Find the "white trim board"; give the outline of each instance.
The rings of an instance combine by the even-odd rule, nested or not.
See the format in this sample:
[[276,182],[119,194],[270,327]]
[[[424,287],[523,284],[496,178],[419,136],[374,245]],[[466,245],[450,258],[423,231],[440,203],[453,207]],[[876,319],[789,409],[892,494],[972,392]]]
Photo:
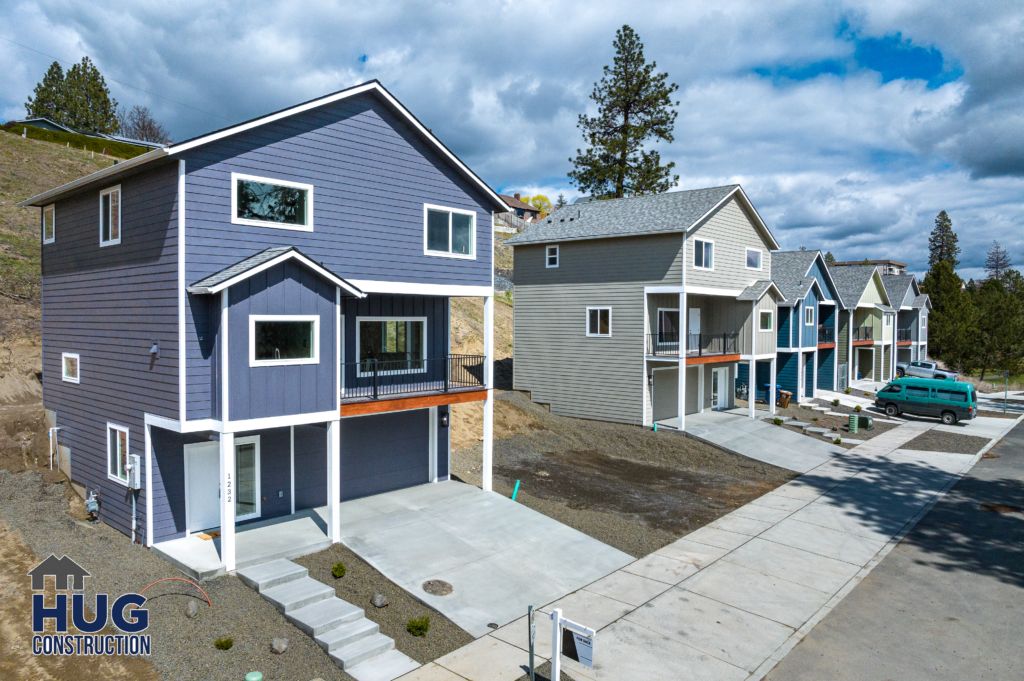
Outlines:
[[370,280],[349,280],[350,284],[359,288],[364,293],[380,293],[451,297],[488,297],[494,295],[493,285],[489,286],[454,285]]
[[339,277],[298,251],[293,249],[259,265],[242,272],[235,276],[212,286],[199,287],[191,286],[187,288],[188,292],[194,294],[216,294],[254,275],[291,259],[297,260],[324,278],[345,289],[358,298],[365,298],[367,294],[354,284]]
[[[288,366],[319,364],[320,360],[320,315],[264,315],[250,314],[248,322],[249,332],[249,367]],[[311,357],[295,359],[256,359],[256,338],[255,327],[257,322],[275,322],[273,321],[290,322],[312,322],[311,346],[310,350]]]
[[[235,224],[295,231],[314,232],[314,186],[311,184],[234,172],[230,172],[231,188],[231,216],[230,223]],[[304,190],[307,192],[305,217],[303,224],[278,223],[272,221],[238,217],[238,180],[287,187]]]
[[[712,287],[691,286],[689,287],[685,287],[685,292],[689,294],[722,296],[729,297],[736,297],[743,293],[743,289],[736,290],[732,289],[724,289]],[[673,292],[677,291],[669,291]]]

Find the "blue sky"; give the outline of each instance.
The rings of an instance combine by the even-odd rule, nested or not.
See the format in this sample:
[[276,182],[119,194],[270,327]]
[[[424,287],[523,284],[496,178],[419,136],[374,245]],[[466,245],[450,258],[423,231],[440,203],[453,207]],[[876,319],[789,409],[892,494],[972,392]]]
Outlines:
[[[993,239],[999,240],[1019,267],[1024,258],[1024,6],[1009,2],[964,4],[912,1],[807,3],[724,0],[711,4],[667,2],[517,2],[375,3],[254,0],[246,3],[10,0],[0,7],[0,36],[72,62],[88,54],[110,80],[114,96],[123,104],[148,104],[178,140],[377,77],[486,181],[501,191],[578,196],[565,177],[582,139],[575,125],[579,112],[594,112],[588,95],[611,58],[615,30],[626,22],[639,33],[648,56],[679,85],[675,143],[656,145],[663,159],[675,161],[683,189],[740,182],[785,248],[822,248],[842,259],[889,258],[906,261],[917,272],[927,267],[926,239],[938,211],[946,209],[963,245],[964,276],[976,276]],[[1,119],[21,118],[25,101],[51,59],[0,39]]]

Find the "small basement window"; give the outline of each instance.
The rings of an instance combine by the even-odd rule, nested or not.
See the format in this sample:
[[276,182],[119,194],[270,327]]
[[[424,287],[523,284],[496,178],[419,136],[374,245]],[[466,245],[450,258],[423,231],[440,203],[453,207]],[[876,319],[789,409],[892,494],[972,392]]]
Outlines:
[[426,347],[426,318],[381,318],[357,318],[357,347],[360,375],[370,375],[376,366],[377,373],[404,373],[425,371]]
[[127,467],[129,452],[129,432],[128,428],[110,423],[108,423],[107,439],[108,443],[108,478],[112,479],[127,485],[128,478]]
[[54,243],[55,239],[55,205],[52,204],[43,208],[42,213],[42,238],[44,244]]
[[761,310],[759,313],[759,331],[764,332],[768,332],[773,330],[773,312],[770,310]]
[[760,249],[752,249],[748,248],[746,251],[746,269],[761,270],[761,259],[762,253]]
[[695,268],[708,269],[713,269],[713,242],[702,240],[694,240],[694,258],[693,265]]
[[557,268],[559,265],[559,247],[556,245],[546,247],[546,268]]
[[814,309],[811,305],[804,308],[805,325],[813,326],[815,322],[814,317]]
[[291,315],[285,316],[250,315],[250,366],[298,365],[318,363],[319,317],[314,315],[306,316]]
[[475,213],[470,211],[427,205],[424,208],[425,232],[425,254],[442,256],[474,259],[475,225]]
[[100,191],[100,247],[119,244],[121,239],[120,227],[121,221],[120,185]]
[[611,307],[591,307],[587,309],[587,337],[611,337]]
[[232,202],[233,206],[232,223],[306,231],[313,231],[313,185],[232,173]]
[[80,383],[80,362],[79,355],[74,353],[62,353],[62,381],[76,383]]

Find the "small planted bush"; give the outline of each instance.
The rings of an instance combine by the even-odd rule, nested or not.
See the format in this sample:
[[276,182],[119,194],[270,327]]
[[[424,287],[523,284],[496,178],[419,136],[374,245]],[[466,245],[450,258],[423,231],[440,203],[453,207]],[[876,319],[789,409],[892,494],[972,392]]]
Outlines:
[[773,423],[776,425],[780,426],[784,423],[782,419],[777,417],[773,419]]
[[833,441],[834,444],[838,445],[842,442],[840,437],[836,437]]
[[869,396],[873,393],[869,392],[864,392],[865,396]]
[[410,634],[414,636],[421,637],[426,636],[430,623],[430,616],[424,616],[419,618],[411,618],[408,622],[407,629]]
[[832,406],[837,407],[840,405],[840,401],[837,399],[833,399],[832,402]]
[[343,563],[339,562],[332,567],[331,573],[334,578],[339,579],[345,576],[346,572],[346,569]]
[[861,412],[862,410],[862,409],[861,405],[857,405],[853,408],[857,412]]
[[220,638],[217,638],[214,643],[215,647],[220,650],[228,650],[232,648],[233,644],[233,638],[229,637],[224,637]]
[[844,389],[844,393],[846,394],[850,394],[851,393],[851,389],[848,387]]
[[812,421],[816,422],[820,419],[817,417],[812,417]]

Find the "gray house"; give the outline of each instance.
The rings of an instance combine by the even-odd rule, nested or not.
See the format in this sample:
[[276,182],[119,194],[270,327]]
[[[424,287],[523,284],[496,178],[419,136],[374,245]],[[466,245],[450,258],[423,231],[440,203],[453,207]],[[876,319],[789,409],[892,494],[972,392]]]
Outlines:
[[515,247],[516,303],[514,313],[514,387],[530,393],[534,402],[548,404],[553,413],[591,419],[684,428],[686,414],[735,407],[735,388],[739,367],[766,384],[774,384],[777,306],[782,296],[772,280],[772,254],[779,246],[739,185],[576,204],[561,209],[505,242]]
[[[20,205],[41,207],[43,290],[43,378],[45,407],[55,415],[62,444],[71,447],[71,478],[99,494],[101,519],[170,556],[198,533],[218,528],[221,569],[244,567],[236,558],[235,527],[315,510],[326,519],[327,537],[337,542],[341,501],[449,478],[448,405],[473,400],[485,401],[485,489],[490,483],[491,376],[487,357],[451,356],[449,349],[449,296],[482,296],[486,315],[492,314],[492,212],[506,210],[505,203],[380,84],[374,81],[139,156],[29,199]],[[491,354],[490,324],[486,324],[485,355]]]
[[896,363],[927,360],[927,318],[932,306],[928,294],[922,294],[915,275],[896,275],[882,274],[881,277],[889,299],[896,310]]

